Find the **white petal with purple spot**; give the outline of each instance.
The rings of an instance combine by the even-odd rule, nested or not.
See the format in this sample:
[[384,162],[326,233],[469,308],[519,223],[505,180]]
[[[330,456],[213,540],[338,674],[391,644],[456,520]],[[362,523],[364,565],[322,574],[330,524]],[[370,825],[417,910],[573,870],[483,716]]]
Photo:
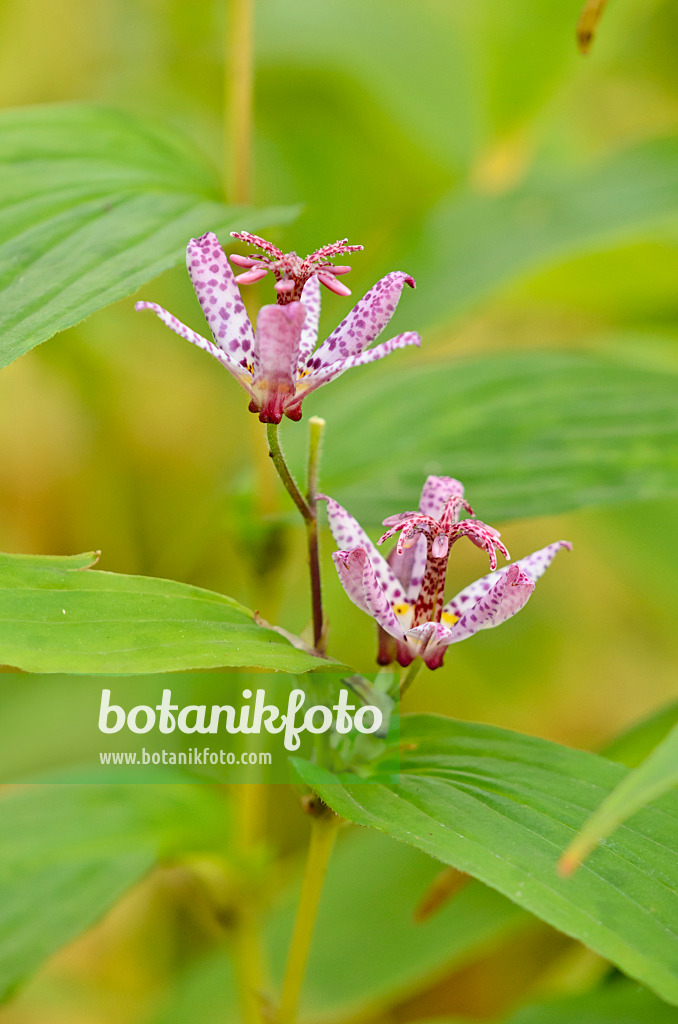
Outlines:
[[[486,575],[475,581],[458,593],[444,608],[444,612],[460,617],[470,608],[472,603],[488,592],[501,576],[507,572],[509,567],[507,566]],[[534,581],[540,578],[550,565],[559,551],[564,549],[571,550],[572,546],[569,542],[562,540],[553,543],[519,560],[515,564]]]
[[222,349],[236,362],[244,366],[255,363],[255,348],[253,331],[229,262],[215,234],[211,232],[189,242],[187,249],[187,266],[195,291],[216,343]]
[[334,331],[328,337],[316,354],[315,370],[321,365],[346,360],[363,352],[379,335],[390,320],[397,305],[403,288],[406,283],[414,288],[414,281],[410,276],[402,272],[392,272],[377,282],[355,306]]
[[352,549],[359,546],[366,549],[375,574],[387,599],[391,604],[401,602],[406,598],[405,590],[387,562],[355,519],[337,502],[333,499],[321,494],[317,499],[327,501],[328,522],[334,539],[339,548]]

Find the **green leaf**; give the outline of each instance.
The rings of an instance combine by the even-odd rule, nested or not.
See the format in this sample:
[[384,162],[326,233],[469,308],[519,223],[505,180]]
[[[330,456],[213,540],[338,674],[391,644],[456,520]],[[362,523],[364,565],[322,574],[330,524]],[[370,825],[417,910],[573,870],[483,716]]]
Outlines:
[[625,769],[603,758],[504,730],[425,715],[402,718],[402,736],[375,764],[369,782],[331,774],[305,762],[294,761],[300,775],[336,812],[357,823],[375,827],[485,882],[561,931],[581,941],[672,1003],[678,1003],[678,891],[678,859],[676,845],[678,801],[668,796],[635,816],[632,825],[620,828],[571,879],[557,876],[557,859],[588,815],[618,783]]
[[335,662],[318,658],[296,649],[275,632],[255,624],[252,612],[231,598],[179,582],[89,570],[97,556],[93,554],[64,557],[0,554],[0,663],[33,672],[67,672],[101,674],[166,672],[192,668],[257,667],[295,673],[318,669],[329,671],[340,668]]
[[[674,377],[598,358],[554,352],[532,352],[426,364],[406,353],[396,353],[388,366],[354,371],[322,393],[322,413],[327,422],[327,444],[321,486],[363,523],[380,524],[385,516],[414,506],[428,473],[453,475],[463,481],[470,502],[481,517],[490,521],[566,512],[581,507],[633,500],[648,500],[678,493],[678,391]],[[304,439],[290,429],[285,437],[298,465],[302,464]],[[308,413],[321,409],[308,399]]]
[[194,786],[91,786],[75,787],[60,786],[44,788],[29,787],[3,794],[0,804],[0,999],[6,999],[47,957],[95,923],[132,886],[138,882],[161,856],[168,856],[185,849],[214,848],[225,843],[225,804],[209,790]]
[[[331,860],[324,885],[304,987],[304,1010],[311,1019],[327,1013],[343,1019],[395,1001],[417,991],[450,969],[467,964],[533,920],[497,893],[473,880],[424,920],[415,920],[416,911],[440,873],[441,865],[418,851],[368,830],[352,831],[341,839]],[[274,912],[267,932],[274,981],[281,982],[299,891],[297,882]]]
[[678,701],[664,707],[647,718],[633,725],[604,747],[601,752],[606,758],[616,761],[630,768],[636,768],[666,736],[669,731],[678,723]]
[[[414,274],[419,263],[430,269],[421,298],[428,322],[453,315],[534,271],[540,272],[577,255],[651,237],[675,239],[678,222],[678,142],[674,139],[660,139],[619,153],[583,171],[562,170],[555,174],[537,166],[526,180],[513,189],[496,195],[458,188],[431,212],[420,236],[422,243],[409,262]],[[436,253],[436,265],[430,266],[430,252]]]
[[505,1019],[501,1024],[647,1024],[675,1024],[678,1016],[674,1008],[661,1001],[647,990],[626,981],[615,981],[600,989],[586,994],[546,1001],[522,1007]]
[[666,737],[643,762],[628,775],[621,782],[609,795],[585,824],[580,833],[568,848],[561,861],[564,870],[569,873],[577,868],[598,842],[610,834],[636,812],[678,785],[678,725],[675,725]]
[[296,211],[290,207],[258,211],[223,204],[215,174],[188,141],[170,132],[117,111],[83,104],[26,107],[0,112],[0,367],[7,364],[23,353],[95,311],[127,295],[164,270],[183,261],[187,240],[210,229],[223,235],[245,224],[249,228],[292,220]]

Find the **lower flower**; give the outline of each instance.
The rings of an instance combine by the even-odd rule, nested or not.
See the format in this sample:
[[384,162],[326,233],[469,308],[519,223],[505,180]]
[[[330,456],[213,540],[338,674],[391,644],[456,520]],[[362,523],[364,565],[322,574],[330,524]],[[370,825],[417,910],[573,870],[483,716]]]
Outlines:
[[[461,510],[474,514],[463,498],[463,486],[454,478],[430,476],[424,485],[419,510],[396,515],[383,522],[390,528],[378,543],[399,532],[399,543],[386,560],[354,518],[331,497],[318,496],[327,501],[329,525],[340,549],[332,555],[341,583],[352,602],[376,620],[380,630],[379,662],[384,665],[396,659],[404,667],[420,656],[431,670],[441,666],[447,647],[487,628],[499,625],[522,609],[533,592],[535,584],[562,548],[571,549],[571,544],[561,539],[503,568],[497,569],[497,551],[510,558],[496,530],[474,518],[460,519]],[[444,604],[445,575],[451,547],[464,536],[488,553],[492,572],[478,579]]]

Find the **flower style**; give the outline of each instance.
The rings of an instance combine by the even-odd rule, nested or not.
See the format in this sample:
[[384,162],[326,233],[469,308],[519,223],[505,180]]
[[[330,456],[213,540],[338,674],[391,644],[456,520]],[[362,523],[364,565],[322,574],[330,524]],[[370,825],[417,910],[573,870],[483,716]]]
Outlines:
[[[213,336],[213,342],[196,333],[159,305],[147,301],[136,302],[136,310],[151,309],[173,331],[217,358],[250,395],[250,411],[258,413],[261,422],[280,423],[283,414],[296,421],[302,417],[301,404],[306,395],[342,374],[345,370],[383,358],[393,350],[421,342],[418,334],[408,331],[370,348],[391,318],[405,283],[414,288],[414,279],[401,272],[391,272],[375,284],[316,350],[320,309],[320,282],[339,295],[351,294],[335,277],[349,272],[350,267],[333,265],[329,258],[343,252],[357,251],[361,246],[347,246],[345,240],[328,245],[302,260],[294,253],[286,254],[257,236],[234,233],[236,237],[263,248],[267,255],[259,257],[232,256],[233,262],[248,269],[236,279],[215,233],[208,233],[189,242],[187,249],[187,267],[197,296]],[[270,269],[276,278],[277,303],[260,308],[255,335],[237,285],[251,283],[263,277]]]
[[[423,487],[419,510],[402,513],[383,520],[389,530],[378,540],[379,545],[399,531],[398,545],[385,560],[354,518],[333,499],[318,495],[327,502],[329,524],[334,538],[340,549],[332,555],[343,587],[353,603],[373,617],[380,628],[379,664],[387,664],[395,658],[405,667],[419,655],[431,670],[441,666],[447,647],[483,629],[498,625],[517,613],[530,597],[536,582],[562,548],[572,549],[569,541],[557,541],[508,566],[497,570],[497,550],[506,558],[510,557],[496,530],[475,518],[459,519],[463,509],[473,517],[473,511],[463,497],[463,485],[451,477],[429,476]],[[491,572],[464,589],[444,604],[445,577],[451,545],[464,536],[489,555]]]

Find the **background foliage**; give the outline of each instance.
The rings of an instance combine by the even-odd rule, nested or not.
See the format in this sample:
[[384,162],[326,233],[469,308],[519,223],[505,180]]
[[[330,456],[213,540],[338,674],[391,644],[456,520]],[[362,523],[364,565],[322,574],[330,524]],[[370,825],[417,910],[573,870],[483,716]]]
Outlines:
[[[511,553],[519,556],[563,535],[575,542],[523,614],[504,628],[457,647],[443,669],[424,678],[408,697],[409,709],[442,712],[594,749],[674,696],[676,580],[666,541],[675,527],[678,228],[676,8],[669,0],[615,0],[585,61],[572,42],[580,0],[500,0],[361,3],[258,0],[254,202],[264,208],[304,206],[297,220],[269,231],[275,243],[304,253],[344,235],[365,245],[349,280],[356,296],[394,267],[413,273],[419,288],[402,299],[393,330],[420,329],[425,346],[353,373],[306,405],[328,417],[324,486],[375,527],[383,515],[411,506],[428,471],[461,476],[477,515],[501,525]],[[268,466],[262,433],[234,383],[214,362],[170,334],[125,298],[23,356],[0,372],[3,486],[0,495],[0,548],[53,556],[102,548],[102,569],[161,577],[219,591],[298,632],[307,624],[302,540]],[[228,931],[229,881],[215,883],[211,863],[225,841],[202,806],[194,811],[207,829],[196,872],[210,898],[196,901],[195,876],[184,867],[186,809],[168,800],[157,811],[152,837],[137,834],[138,808],[78,806],[63,796],[70,846],[56,833],[48,862],[63,860],[63,872],[33,865],[49,891],[70,893],[87,876],[90,896],[28,937],[6,980],[8,989],[95,918],[161,854],[166,866],[135,888],[99,926],[62,952],[0,1016],[5,1021],[183,1021],[187,1005],[204,1021],[221,1020],[231,983],[210,952]],[[204,227],[257,229],[279,217],[234,219],[218,198],[222,129],[224,4],[187,5],[176,0],[65,0],[59,5],[8,0],[0,6],[0,103],[4,108],[84,99],[161,126],[148,144],[179,132],[181,158],[141,160],[163,195],[145,214],[168,246],[163,266],[181,263],[177,211],[201,202],[221,218]],[[372,939],[375,976],[362,983],[359,961],[343,966],[353,981],[308,994],[309,1010],[325,1016],[367,1007],[373,1016],[501,1019],[521,999],[557,996],[562,1020],[579,1019],[575,993],[603,970],[595,958],[480,887],[464,893],[478,924],[462,945],[453,915],[416,948],[420,970],[396,985],[391,962],[412,946],[411,921],[386,920]],[[123,243],[104,281],[98,258],[77,238],[79,264],[67,252],[35,273],[45,293],[35,306],[27,349],[49,334],[33,328],[72,303],[71,324],[162,268],[147,258],[142,277]],[[368,671],[375,644],[368,621],[346,601],[333,575],[325,534],[325,585],[334,656]],[[295,887],[295,852],[305,829],[290,793],[270,799],[272,844],[284,854],[279,880]],[[0,242],[12,234],[12,217],[55,176],[51,164],[12,178],[12,148],[8,147]],[[185,272],[180,265],[139,290],[202,331],[202,320]],[[385,839],[346,838],[331,877],[328,914],[356,879],[354,843],[365,842],[364,863],[380,858]],[[397,850],[389,862],[394,890],[424,891],[434,871],[425,855]],[[14,251],[0,247],[6,345],[23,304]],[[673,1012],[636,988],[628,997],[601,995],[600,1021],[631,1005],[638,1020]],[[7,942],[42,889],[32,873],[1,925]],[[129,843],[103,857],[95,842],[98,822],[118,822]],[[271,946],[285,936],[285,885],[271,895]],[[485,570],[476,551],[459,553],[452,575],[462,583]],[[326,295],[322,324],[331,330],[351,302]],[[62,112],[43,116],[60,152],[66,141]],[[341,963],[341,927],[326,931],[325,953]],[[132,190],[139,179],[122,160],[113,185]],[[537,1005],[521,1020],[560,1019]],[[8,846],[4,875],[11,880],[17,867]],[[413,411],[414,381],[428,396]],[[18,861],[37,843],[29,830]],[[25,811],[34,829],[45,808]]]

